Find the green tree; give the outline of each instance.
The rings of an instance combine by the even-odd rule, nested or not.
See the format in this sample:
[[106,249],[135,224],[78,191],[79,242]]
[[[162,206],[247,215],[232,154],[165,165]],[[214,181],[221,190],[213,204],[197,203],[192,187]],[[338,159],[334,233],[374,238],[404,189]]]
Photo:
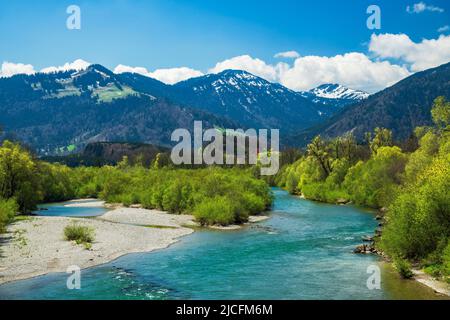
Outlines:
[[374,155],[375,154],[376,154],[379,148],[393,145],[392,131],[388,130],[388,129],[376,127],[374,133],[375,133],[373,139],[371,134],[370,133],[366,135],[366,139],[368,139],[370,149]]
[[24,212],[35,208],[35,206],[42,197],[42,192],[35,187],[38,183],[36,173],[36,166],[30,154],[19,145],[5,140],[0,148],[0,197],[7,199],[11,198],[15,198],[19,204],[20,210]]
[[323,171],[324,176],[326,177],[330,174],[332,169],[331,166],[331,160],[329,147],[327,143],[322,139],[320,135],[315,137],[312,141],[307,147],[307,153],[317,161]]
[[403,154],[399,147],[380,147],[372,158],[365,162],[361,161],[349,169],[344,181],[343,185],[346,191],[357,204],[365,205],[376,208],[388,205],[395,195],[396,188],[400,184],[405,165],[407,161],[407,155]]
[[441,96],[437,98],[436,98],[434,102],[434,104],[431,111],[433,121],[435,124],[439,129],[443,129],[447,128],[450,124],[450,102],[446,101],[445,97]]
[[0,233],[3,233],[7,224],[12,221],[16,213],[18,212],[19,208],[15,200],[14,199],[10,199],[6,200],[0,198]]

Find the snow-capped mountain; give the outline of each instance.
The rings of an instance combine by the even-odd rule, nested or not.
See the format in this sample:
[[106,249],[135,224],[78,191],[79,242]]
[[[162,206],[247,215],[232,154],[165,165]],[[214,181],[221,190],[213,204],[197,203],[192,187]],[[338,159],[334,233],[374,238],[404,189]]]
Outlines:
[[363,91],[351,89],[339,84],[324,84],[307,91],[303,91],[299,93],[304,97],[315,103],[322,117],[329,117],[338,112],[339,110],[348,105],[357,103],[368,98],[369,94]]
[[285,131],[295,129],[303,128],[320,121],[321,117],[316,104],[309,99],[277,83],[273,83],[242,70],[226,70],[217,74],[211,74],[191,79],[178,83],[173,86],[175,96],[185,104],[211,112],[219,115],[226,116],[241,123],[245,126],[259,128],[279,128]]
[[324,137],[331,138],[339,136],[347,132],[352,132],[357,140],[363,141],[367,132],[373,132],[374,128],[381,127],[392,130],[393,135],[397,141],[405,141],[410,137],[416,127],[421,126],[429,126],[433,124],[431,113],[434,99],[439,96],[450,97],[450,62],[438,67],[418,72],[383,90],[371,95],[366,99],[345,108],[333,117],[314,127],[287,138],[287,144],[301,146],[308,144],[314,136],[320,135]]
[[[91,65],[83,70],[73,70],[27,75],[18,75],[8,78],[0,78],[0,123],[5,128],[5,132],[15,135],[46,154],[73,144],[80,147],[91,141],[123,141],[146,142],[164,145],[170,145],[170,132],[176,128],[191,128],[194,120],[203,120],[206,126],[218,126],[228,128],[255,128],[280,129],[282,135],[322,123],[326,119],[338,112],[343,105],[356,101],[343,94],[332,99],[319,96],[311,92],[295,92],[277,83],[272,83],[250,73],[238,70],[226,70],[217,74],[211,74],[170,85],[142,75],[131,73],[116,74],[101,65]],[[65,146],[59,144],[64,140]]]
[[194,121],[201,120],[206,128],[217,127],[234,128],[239,126],[228,119],[186,106],[181,106],[165,97],[165,93],[170,95],[170,87],[149,77],[136,78],[132,76],[118,75],[99,65],[91,65],[86,70],[76,71],[72,70],[28,75],[22,74],[7,78],[0,78],[0,125],[3,130],[0,138],[19,139],[31,147],[40,155],[57,155],[83,149],[88,143],[100,141],[140,142],[166,146],[172,145],[171,134],[177,128],[193,128]]
[[358,100],[362,100],[368,98],[369,94],[363,91],[351,89],[341,85],[337,84],[324,84],[310,90],[309,92],[313,94],[318,97],[330,99],[337,99]]
[[[95,99],[109,101],[124,98],[130,95],[139,95],[140,93],[134,90],[128,85],[120,80],[119,75],[115,74],[106,68],[100,65],[89,65],[86,69],[80,70],[72,70],[44,73],[37,73],[28,77],[18,76],[16,79],[22,78],[27,85],[33,90],[34,94],[38,96],[42,95],[42,98],[47,99],[69,97],[75,97],[83,95],[88,95]],[[150,98],[155,99],[155,97],[148,95]]]

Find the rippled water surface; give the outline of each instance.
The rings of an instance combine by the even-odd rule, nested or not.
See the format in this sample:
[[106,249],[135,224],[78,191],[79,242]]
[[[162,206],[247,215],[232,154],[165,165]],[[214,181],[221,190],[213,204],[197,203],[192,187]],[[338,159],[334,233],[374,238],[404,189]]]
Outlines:
[[[292,196],[281,190],[275,189],[275,204],[269,220],[235,231],[216,231],[200,230],[188,236],[169,248],[149,253],[126,255],[110,263],[82,271],[81,290],[67,290],[66,285],[67,274],[52,274],[0,286],[0,298],[15,299],[227,299],[377,299],[436,298],[432,291],[413,281],[402,281],[388,266],[381,264],[375,255],[356,255],[351,252],[361,241],[362,236],[372,234],[377,225],[373,213],[351,206],[336,206],[317,203]],[[381,266],[382,290],[368,290],[366,283],[369,276],[366,269],[371,265]],[[69,208],[77,211],[87,208]]]
[[97,200],[84,200],[75,202],[78,204],[84,204],[88,207],[81,207],[65,206],[70,204],[74,204],[74,202],[65,202],[50,204],[42,205],[38,206],[38,210],[33,213],[35,214],[45,216],[57,216],[80,217],[91,217],[103,215],[108,209],[101,207],[89,207],[89,204],[93,202],[97,202]]

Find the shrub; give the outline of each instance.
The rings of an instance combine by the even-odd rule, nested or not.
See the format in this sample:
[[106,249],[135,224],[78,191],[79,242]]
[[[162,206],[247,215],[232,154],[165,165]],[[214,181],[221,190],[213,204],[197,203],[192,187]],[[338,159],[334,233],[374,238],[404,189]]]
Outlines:
[[396,269],[404,279],[409,279],[413,277],[413,272],[412,272],[410,263],[406,260],[404,259],[398,258],[394,260],[394,266]]
[[152,199],[152,195],[151,191],[147,190],[144,191],[143,190],[139,196],[139,201],[143,208],[148,209],[154,209],[155,207],[153,204]]
[[[0,197],[5,199],[14,198],[21,212],[28,212],[35,209],[37,203],[68,200],[72,198],[95,197],[111,203],[122,203],[126,206],[140,203],[144,208],[159,209],[178,214],[194,212],[194,208],[207,199],[218,197],[226,198],[233,214],[216,213],[214,219],[222,223],[247,221],[249,213],[256,214],[268,207],[272,202],[270,190],[266,182],[256,179],[252,174],[250,169],[226,169],[215,167],[196,169],[184,169],[162,168],[157,164],[154,169],[147,169],[138,164],[131,167],[126,158],[116,166],[70,168],[63,165],[46,163],[35,158],[25,149],[16,144],[6,141],[0,147]],[[10,208],[1,208],[0,225],[3,229],[10,216]]]
[[90,246],[87,244],[91,244],[94,240],[94,229],[90,227],[80,225],[76,224],[72,224],[67,226],[66,226],[64,230],[65,239],[69,241],[74,241],[78,244],[83,244],[86,246]]
[[443,264],[442,270],[443,268],[443,274],[446,280],[446,281],[450,283],[450,241],[449,243],[444,250],[442,259],[443,261],[442,266]]
[[358,204],[377,208],[389,205],[396,193],[396,187],[401,181],[401,176],[408,157],[397,147],[381,147],[373,157],[366,162],[359,161],[355,166],[350,168],[346,176],[343,184],[346,191],[351,196],[352,200]]
[[12,220],[19,209],[18,205],[14,199],[10,199],[6,200],[0,198],[0,233],[4,232],[7,224],[12,221]]
[[202,225],[212,225],[217,224],[223,226],[231,224],[235,221],[235,216],[232,201],[224,197],[215,197],[210,199],[206,199],[197,205],[194,210],[194,215],[197,221]]
[[265,208],[265,204],[263,199],[252,193],[246,193],[242,195],[242,199],[239,199],[238,203],[242,203],[243,206],[248,213],[252,215],[255,215],[262,212]]
[[419,260],[427,258],[433,252],[438,251],[437,255],[440,256],[448,241],[450,233],[450,198],[447,193],[450,188],[450,180],[448,179],[450,172],[449,162],[445,159],[436,158],[430,165],[417,179],[414,183],[404,188],[404,189],[390,207],[387,216],[388,223],[383,232],[382,244],[389,254],[403,256],[407,258]]
[[162,205],[164,210],[169,212],[170,213],[182,213],[185,208],[183,208],[182,202],[182,198],[181,185],[177,183],[174,183],[164,190],[162,198]]
[[441,278],[439,277],[443,276],[443,268],[441,265],[435,264],[434,265],[430,265],[425,268],[424,267],[424,272],[431,275],[432,276],[436,278]]

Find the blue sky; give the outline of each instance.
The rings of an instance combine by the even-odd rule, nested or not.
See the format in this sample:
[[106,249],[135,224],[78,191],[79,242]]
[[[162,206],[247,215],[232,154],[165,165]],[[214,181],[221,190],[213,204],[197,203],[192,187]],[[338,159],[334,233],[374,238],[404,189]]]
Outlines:
[[[373,31],[366,28],[366,8],[372,3],[381,7],[382,29],[375,32],[379,34],[405,34],[415,43],[419,43],[424,39],[437,39],[440,34],[437,30],[450,24],[450,2],[445,0],[424,1],[428,8],[442,8],[442,12],[426,9],[419,13],[408,13],[405,8],[421,1],[386,0],[380,1],[351,0],[345,1],[317,0],[313,1],[285,0],[272,1],[252,0],[185,0],[103,0],[89,1],[73,0],[69,1],[57,0],[50,1],[0,0],[0,62],[8,62],[32,64],[36,71],[49,66],[57,66],[76,59],[102,64],[112,69],[119,64],[143,67],[150,71],[162,68],[186,67],[205,72],[221,61],[243,55],[259,59],[272,66],[279,62],[273,55],[279,52],[294,50],[302,56],[324,56],[331,57],[351,52],[361,52],[373,58],[367,47]],[[81,9],[81,30],[70,30],[66,29],[66,7],[76,3]],[[450,31],[442,31],[443,36],[448,35]],[[391,62],[392,57],[383,57]]]

